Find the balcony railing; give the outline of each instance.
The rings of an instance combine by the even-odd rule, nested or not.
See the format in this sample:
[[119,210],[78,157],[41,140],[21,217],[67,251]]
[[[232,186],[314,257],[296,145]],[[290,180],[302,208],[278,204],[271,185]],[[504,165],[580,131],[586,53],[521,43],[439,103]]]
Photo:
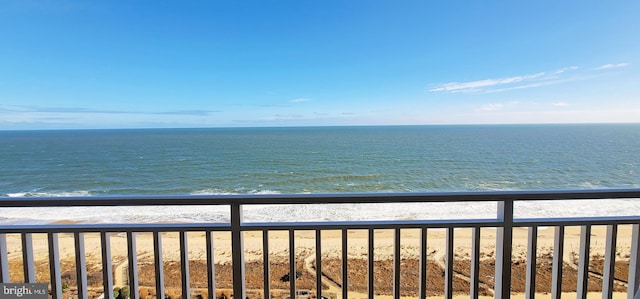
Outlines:
[[[136,235],[140,233],[152,233],[156,294],[165,294],[162,233],[175,232],[179,233],[181,285],[182,298],[191,298],[189,266],[188,232],[205,232],[208,299],[215,298],[216,291],[213,232],[231,233],[232,289],[235,298],[246,298],[243,238],[245,232],[262,232],[263,242],[262,259],[264,271],[263,299],[270,299],[269,244],[269,232],[289,231],[289,273],[296,273],[296,231],[315,231],[315,273],[322,273],[322,232],[329,230],[342,231],[341,282],[348,282],[348,230],[368,230],[368,273],[361,273],[368,280],[368,298],[375,297],[374,264],[374,231],[384,229],[393,230],[393,278],[393,298],[400,298],[401,264],[401,230],[412,229],[420,231],[418,297],[425,298],[430,295],[427,290],[427,229],[444,229],[446,237],[444,280],[444,298],[452,298],[454,275],[454,229],[463,228],[472,230],[469,298],[478,298],[480,279],[480,229],[485,228],[495,229],[496,239],[494,298],[511,298],[513,228],[528,228],[525,298],[534,298],[536,281],[536,255],[538,228],[543,227],[554,227],[554,235],[551,298],[560,298],[562,289],[564,234],[566,227],[581,227],[578,269],[577,298],[586,298],[589,272],[591,226],[606,226],[604,266],[602,276],[602,298],[611,298],[613,293],[617,232],[620,225],[631,225],[631,245],[627,286],[628,299],[640,299],[640,215],[561,218],[514,218],[514,203],[545,200],[562,201],[592,199],[603,205],[610,199],[640,199],[640,189],[619,190],[435,193],[304,195],[268,195],[124,197],[36,198],[0,198],[0,212],[5,208],[65,207],[166,206],[228,206],[230,211],[230,221],[226,223],[73,224],[19,225],[0,225],[0,283],[17,282],[36,283],[36,269],[32,239],[33,234],[47,234],[50,293],[53,298],[63,298],[60,261],[59,234],[73,234],[78,299],[88,298],[85,234],[96,233],[100,234],[103,290],[105,299],[113,299],[113,264],[110,237],[115,233],[127,235],[128,281],[132,299],[139,299],[138,256],[136,246]],[[496,202],[498,207],[494,218],[486,219],[447,219],[301,222],[297,221],[257,223],[243,221],[243,207],[254,205],[283,205],[417,203],[431,203],[436,202]],[[16,248],[7,248],[7,234],[19,234],[21,239],[20,254],[23,260],[23,281],[10,281],[10,258],[8,252],[16,252]],[[289,279],[289,298],[296,298],[296,279]],[[321,274],[315,276],[316,295],[323,294]],[[348,283],[343,283],[338,297],[348,299]]]

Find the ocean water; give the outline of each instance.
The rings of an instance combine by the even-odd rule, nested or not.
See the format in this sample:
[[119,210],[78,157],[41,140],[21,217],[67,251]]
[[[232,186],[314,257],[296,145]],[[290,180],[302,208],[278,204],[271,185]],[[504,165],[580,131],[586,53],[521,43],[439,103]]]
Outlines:
[[[13,197],[46,196],[202,195],[215,194],[256,194],[472,191],[495,190],[552,190],[618,188],[640,188],[640,124],[582,124],[578,125],[514,125],[255,128],[33,131],[0,131],[0,196]],[[495,204],[434,205],[385,205],[364,209],[360,206],[342,206],[338,209],[326,206],[268,208],[259,206],[247,208],[247,219],[256,221],[281,220],[294,213],[308,220],[389,218],[394,219],[482,217],[495,215]],[[65,219],[96,222],[113,221],[140,222],[167,221],[228,221],[228,211],[202,207],[156,208],[141,211],[95,208],[53,209],[0,209],[0,223],[39,223]],[[586,202],[578,210],[575,203],[527,203],[515,211],[521,216],[578,215],[597,213],[614,214],[640,214],[640,207],[636,200],[616,200],[606,204]]]

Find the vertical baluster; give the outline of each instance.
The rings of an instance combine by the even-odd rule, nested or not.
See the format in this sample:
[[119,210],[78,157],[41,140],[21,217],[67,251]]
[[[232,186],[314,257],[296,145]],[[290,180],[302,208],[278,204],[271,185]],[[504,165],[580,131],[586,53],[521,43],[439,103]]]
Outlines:
[[375,288],[374,283],[374,258],[375,260],[374,251],[374,234],[375,230],[373,228],[369,228],[368,231],[368,299],[374,299],[374,292]]
[[9,266],[8,253],[7,247],[6,234],[0,234],[0,283],[10,283],[9,271],[8,270]]
[[526,276],[525,297],[528,299],[534,299],[536,290],[536,279],[537,257],[537,241],[538,227],[536,226],[528,227],[527,259],[526,270]]
[[62,286],[60,270],[60,258],[58,242],[58,233],[48,233],[49,264],[50,268],[50,272],[51,294],[53,299],[62,299]]
[[289,266],[290,298],[292,299],[296,299],[296,281],[297,277],[296,272],[296,259],[295,252],[296,254],[295,243],[295,230],[291,229],[289,231],[289,260],[290,264]]
[[449,227],[446,230],[446,240],[445,271],[445,298],[449,299],[453,298],[453,265],[454,253],[453,249],[454,239],[454,232],[453,228]]
[[505,299],[510,298],[511,282],[512,245],[513,233],[513,208],[514,204],[513,200],[505,200],[497,202],[497,220],[502,221],[502,226],[499,226],[496,231],[496,254],[495,277],[495,299]]
[[[628,294],[627,298],[630,299],[640,299],[640,224],[632,224],[632,235],[631,252],[629,264],[629,273]],[[637,296],[634,298],[634,294]]]
[[103,270],[103,290],[105,299],[114,299],[113,288],[113,266],[111,256],[111,250],[110,233],[104,231],[100,233],[101,237],[101,241],[102,247],[101,249]]
[[428,261],[427,260],[428,256],[427,247],[427,235],[428,231],[426,227],[422,227],[420,230],[420,271],[419,275],[420,279],[419,283],[420,287],[419,286],[420,291],[419,298],[422,299],[426,299],[427,295],[427,265]]
[[190,298],[190,278],[189,267],[188,244],[188,235],[186,231],[180,231],[179,235],[180,243],[181,272],[182,294],[182,298]]
[[138,276],[137,253],[136,234],[132,231],[127,232],[128,265],[129,267],[128,272],[128,284],[129,286],[131,299],[139,299],[139,289]]
[[578,276],[577,295],[577,299],[587,299],[588,287],[589,263],[590,259],[590,249],[591,229],[591,225],[585,225],[581,227],[581,228],[579,255]]
[[269,249],[269,231],[264,229],[262,234],[263,240],[263,270],[264,284],[263,288],[264,292],[264,299],[270,299],[270,272]]
[[242,229],[243,215],[243,210],[241,204],[231,204],[231,219],[232,249],[233,279],[233,294],[235,299],[245,299],[245,275],[243,233]]
[[400,267],[401,263],[401,254],[400,256],[401,248],[401,230],[397,227],[394,232],[394,264],[393,269],[394,275],[393,284],[394,298],[400,298],[400,294],[401,288],[400,286],[401,282],[401,271]]
[[75,256],[76,269],[77,285],[78,299],[88,299],[87,286],[87,276],[86,259],[84,239],[84,233],[76,232],[74,234]]
[[317,229],[315,233],[316,249],[316,258],[315,256],[316,264],[316,298],[320,299],[322,295],[322,268],[321,264],[322,256],[322,250],[321,246],[322,242],[321,230]]
[[605,264],[603,270],[603,278],[602,295],[603,299],[612,298],[613,290],[614,275],[615,263],[616,247],[617,231],[617,225],[607,225],[606,245],[605,250]]
[[553,259],[552,274],[552,282],[551,299],[560,299],[562,291],[562,276],[563,258],[564,240],[564,236],[565,226],[555,226],[554,243]]
[[479,295],[479,284],[480,250],[480,227],[474,227],[473,230],[472,241],[471,264],[470,278],[471,278],[470,290],[470,294],[472,299],[477,299]]
[[154,252],[155,270],[155,276],[156,298],[160,299],[164,297],[164,265],[162,247],[162,233],[157,231],[153,233]]
[[208,299],[215,299],[216,287],[215,272],[215,268],[213,236],[213,231],[205,231],[205,235],[207,262],[207,277],[208,295]]
[[342,298],[347,299],[348,297],[348,255],[348,230],[343,228],[342,233]]
[[31,233],[22,233],[22,249],[23,259],[24,281],[26,283],[35,283],[35,266],[33,248],[33,242]]

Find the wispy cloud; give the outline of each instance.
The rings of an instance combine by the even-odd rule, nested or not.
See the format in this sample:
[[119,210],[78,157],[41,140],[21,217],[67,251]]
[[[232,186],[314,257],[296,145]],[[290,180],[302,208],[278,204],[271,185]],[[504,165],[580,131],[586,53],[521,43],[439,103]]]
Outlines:
[[569,104],[565,102],[556,102],[552,103],[553,106],[560,107],[564,107],[569,106]]
[[567,67],[559,69],[553,72],[553,73],[558,74],[559,74],[569,71],[578,69],[578,67],[576,66],[570,66],[572,67]]
[[435,87],[428,91],[435,92],[441,91],[448,92],[470,92],[479,91],[486,87],[490,87],[500,85],[511,84],[525,81],[541,77],[546,73],[538,73],[531,75],[515,76],[511,77],[495,79],[487,79],[475,81],[467,82],[455,82],[445,83]]
[[520,104],[520,102],[518,101],[508,101],[510,102],[496,103],[490,103],[483,105],[476,109],[477,112],[486,112],[497,111],[511,108],[515,106]]
[[156,115],[174,115],[197,116],[204,116],[215,113],[222,112],[217,110],[179,110],[155,112],[143,111],[110,110],[108,109],[97,109],[81,107],[53,107],[31,106],[19,106],[15,105],[5,106],[0,106],[0,111],[12,112],[35,113],[45,113],[68,114],[138,114],[145,115],[143,114]]
[[223,111],[215,110],[176,110],[174,111],[169,111],[153,113],[153,114],[168,115],[178,115],[197,116],[207,116],[212,114],[213,113],[219,113]]
[[53,106],[49,107],[35,106],[4,105],[6,106],[0,106],[0,109],[4,111],[19,112],[28,112],[51,113],[65,113],[74,114],[78,113],[87,114],[93,113],[114,114],[122,114],[131,113],[126,111],[112,110],[93,109],[81,107],[59,107]]
[[290,102],[294,103],[307,102],[312,101],[311,99],[305,98],[297,98],[290,101]]
[[478,110],[481,111],[494,111],[501,110],[504,106],[504,104],[498,103],[491,103],[493,104],[489,104],[481,106]]
[[602,70],[618,68],[625,67],[629,65],[628,63],[619,63],[617,64],[606,64],[595,68],[595,70]]
[[431,92],[467,93],[490,93],[518,89],[531,88],[560,83],[568,79],[561,77],[565,74],[580,68],[576,66],[570,66],[551,71],[541,72],[533,74],[520,75],[502,78],[496,78],[465,82],[452,82],[436,85],[428,90]]
[[285,120],[296,119],[300,119],[304,117],[304,115],[300,114],[277,114],[270,120]]

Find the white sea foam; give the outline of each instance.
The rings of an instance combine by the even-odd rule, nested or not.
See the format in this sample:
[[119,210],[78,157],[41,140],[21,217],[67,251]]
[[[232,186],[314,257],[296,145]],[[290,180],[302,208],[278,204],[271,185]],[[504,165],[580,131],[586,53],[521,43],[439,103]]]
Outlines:
[[244,191],[239,189],[232,192],[218,189],[214,189],[205,189],[192,192],[191,195],[236,195],[245,194],[262,195],[277,194],[281,194],[281,192],[272,190],[255,190]]
[[240,193],[230,192],[218,189],[202,189],[204,190],[200,190],[189,193],[192,195],[233,195],[238,194]]
[[[334,221],[397,220],[451,219],[488,219],[497,217],[497,206],[495,202],[475,203],[465,202],[459,203],[337,204],[283,205],[244,205],[244,222],[287,222]],[[42,224],[65,220],[87,223],[146,223],[169,222],[228,222],[230,218],[229,206],[149,206],[142,208],[120,207],[68,207],[46,208],[0,208],[0,223],[9,224]],[[640,215],[640,199],[608,199],[602,200],[535,201],[515,202],[514,213],[516,218],[583,217],[606,216],[621,216]]]
[[9,193],[5,196],[12,197],[67,197],[88,196],[92,196],[91,191],[82,190],[65,192],[40,192],[36,190],[31,191],[14,193]]

